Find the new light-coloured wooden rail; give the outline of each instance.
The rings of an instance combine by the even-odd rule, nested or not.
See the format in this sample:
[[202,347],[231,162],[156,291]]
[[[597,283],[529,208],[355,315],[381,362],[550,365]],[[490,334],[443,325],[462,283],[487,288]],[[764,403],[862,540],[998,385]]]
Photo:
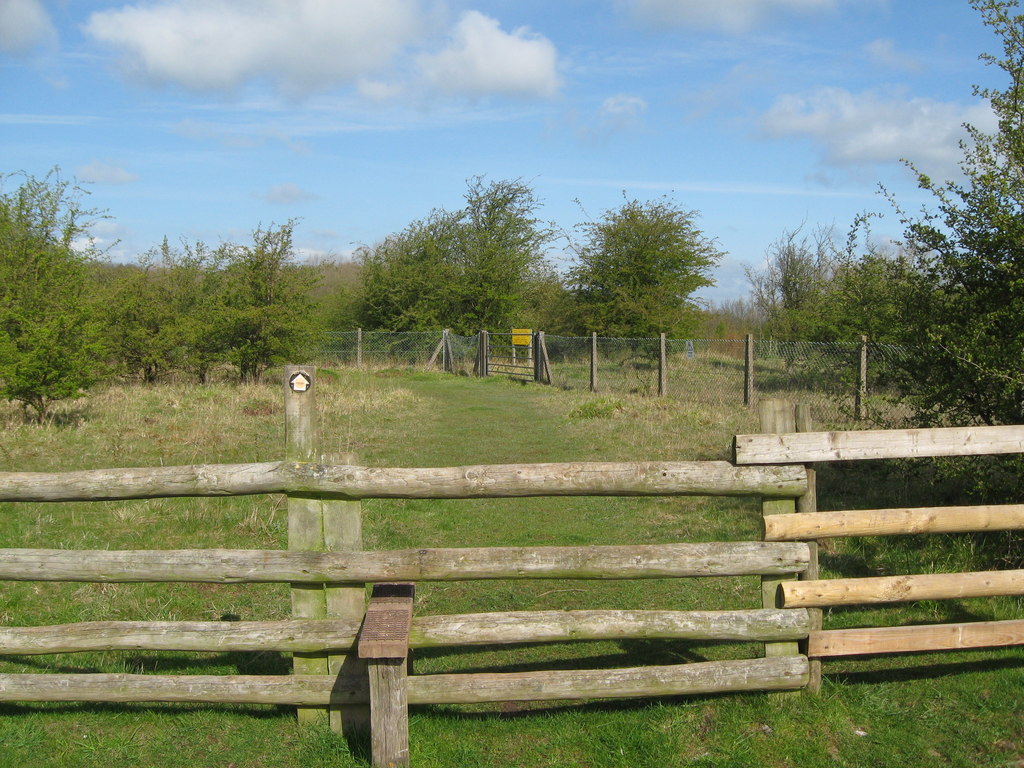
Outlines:
[[[739,435],[734,440],[734,458],[737,465],[768,465],[779,462],[815,462],[1018,453],[1024,451],[1024,426],[842,432],[804,432],[776,430],[777,434]],[[803,541],[840,537],[972,532],[1024,529],[1024,504],[1003,505],[842,510],[799,514],[775,514],[769,500],[764,521],[764,538],[768,541]],[[963,573],[916,574],[867,578],[779,580],[773,605],[815,609],[855,605],[1000,596],[1024,595],[1024,570]],[[806,651],[811,660],[856,655],[996,647],[1024,644],[1024,620],[826,630],[814,626],[808,636]],[[809,487],[814,488],[814,471],[808,467]]]

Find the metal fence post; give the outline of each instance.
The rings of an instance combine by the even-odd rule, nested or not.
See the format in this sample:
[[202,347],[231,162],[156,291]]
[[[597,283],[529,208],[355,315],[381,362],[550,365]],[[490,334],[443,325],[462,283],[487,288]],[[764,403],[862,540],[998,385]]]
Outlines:
[[591,338],[590,363],[590,392],[597,392],[597,333],[592,331]]
[[362,338],[362,329],[361,327],[356,330],[356,364],[357,368],[362,368],[363,362],[362,349],[363,345]]

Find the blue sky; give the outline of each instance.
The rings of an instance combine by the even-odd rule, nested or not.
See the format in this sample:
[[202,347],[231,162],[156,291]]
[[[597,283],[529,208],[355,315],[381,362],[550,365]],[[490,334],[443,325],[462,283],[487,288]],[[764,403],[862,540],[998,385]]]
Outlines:
[[878,190],[882,183],[910,210],[925,203],[901,157],[939,178],[955,177],[963,122],[993,129],[990,109],[972,95],[972,84],[1001,85],[999,72],[977,60],[982,51],[998,52],[997,42],[965,0],[476,0],[141,0],[133,4],[95,0],[0,0],[0,171],[43,175],[54,165],[89,189],[88,204],[111,214],[92,233],[114,260],[129,261],[162,240],[244,241],[253,228],[296,218],[296,244],[304,256],[342,258],[440,207],[458,208],[470,177],[525,179],[544,203],[541,216],[566,230],[629,199],[668,196],[685,209],[700,211],[698,226],[727,253],[704,297],[716,301],[747,294],[743,265],[756,265],[784,230],[832,225],[841,239],[856,214],[870,210],[886,214],[872,225],[877,238],[898,237],[900,224]]

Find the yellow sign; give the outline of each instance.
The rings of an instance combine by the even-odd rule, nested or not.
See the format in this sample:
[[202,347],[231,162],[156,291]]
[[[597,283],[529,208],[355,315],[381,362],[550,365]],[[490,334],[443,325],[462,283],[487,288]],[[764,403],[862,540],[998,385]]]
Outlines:
[[512,329],[512,344],[515,346],[532,346],[532,329]]

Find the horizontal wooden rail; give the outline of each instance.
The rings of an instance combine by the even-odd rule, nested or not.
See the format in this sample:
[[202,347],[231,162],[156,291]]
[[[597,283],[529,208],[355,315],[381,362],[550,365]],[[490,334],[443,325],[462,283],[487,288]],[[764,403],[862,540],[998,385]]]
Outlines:
[[[748,691],[800,689],[808,682],[808,660],[802,656],[617,669],[507,673],[443,674],[408,677],[408,704],[430,704],[568,700],[588,698],[624,698]],[[331,675],[257,676],[183,676],[112,674],[0,674],[0,701],[64,702],[69,701],[116,702],[164,702],[315,705],[319,706],[364,703],[368,700],[365,682]]]
[[764,517],[764,538],[769,541],[802,540],[839,537],[1008,530],[1024,528],[1024,505],[1011,505],[905,508],[830,511],[792,515],[770,515]]
[[539,578],[645,578],[777,574],[806,571],[810,557],[807,543],[728,542],[625,546],[517,547],[400,550],[359,552],[321,552],[265,550],[96,550],[0,549],[0,579],[26,581],[261,583],[266,582],[312,583]]
[[1012,595],[1024,594],[1024,570],[1009,570],[948,574],[930,574],[848,579],[815,580],[784,582],[779,586],[778,599],[779,607],[822,607],[857,604],[867,604]]
[[707,462],[585,462],[491,465],[427,468],[376,468],[280,462],[89,470],[62,473],[0,472],[0,501],[84,501],[186,496],[217,496],[274,493],[325,495],[349,499],[378,498],[480,498],[546,496],[623,496],[684,495],[796,497],[806,493],[807,477],[804,467],[736,467],[727,461]]
[[[808,613],[802,609],[759,609],[735,611],[590,610],[562,611],[530,611],[413,617],[409,646],[413,648],[614,639],[664,639],[742,641],[796,640],[806,638],[810,629]],[[338,620],[290,620],[269,622],[236,621],[228,622],[146,622],[112,621],[29,627],[0,627],[0,654],[30,655],[107,650],[242,652],[249,651],[314,652],[352,650],[359,628],[359,622]]]
[[809,635],[807,656],[823,658],[862,655],[999,647],[1024,644],[1024,620],[1001,621],[895,627],[813,631]]
[[763,641],[801,639],[808,635],[810,620],[806,610],[756,609],[733,611],[583,610],[565,611],[541,611],[414,617],[410,645],[417,648],[439,646],[542,642],[576,640],[659,639],[742,641]]
[[737,435],[733,444],[734,462],[739,465],[766,464],[786,464],[867,459],[984,455],[1024,452],[1024,425],[988,427],[962,427],[896,430],[865,430],[859,431]]

